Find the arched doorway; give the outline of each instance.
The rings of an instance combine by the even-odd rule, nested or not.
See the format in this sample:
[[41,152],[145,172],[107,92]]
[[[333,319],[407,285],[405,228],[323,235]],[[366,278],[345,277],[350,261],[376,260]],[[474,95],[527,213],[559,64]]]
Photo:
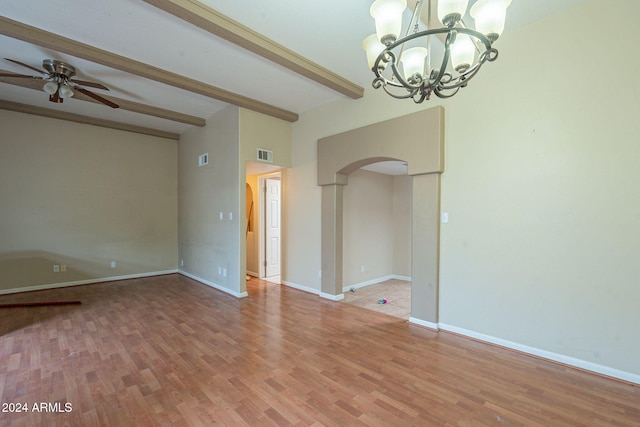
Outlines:
[[412,321],[437,328],[438,314],[440,177],[444,169],[444,110],[439,106],[431,109],[371,125],[318,140],[318,183],[322,188],[322,211],[321,215],[322,243],[321,253],[322,261],[321,296],[333,300],[342,300],[342,238],[343,189],[348,183],[348,175],[363,166],[386,160],[400,160],[408,163],[408,172],[412,177],[412,268]]

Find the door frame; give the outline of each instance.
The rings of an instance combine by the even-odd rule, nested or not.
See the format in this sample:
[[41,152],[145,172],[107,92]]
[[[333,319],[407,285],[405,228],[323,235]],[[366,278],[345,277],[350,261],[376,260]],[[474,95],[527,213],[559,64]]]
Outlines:
[[[259,190],[259,230],[258,271],[260,279],[266,279],[266,268],[265,264],[266,258],[266,195],[266,180],[276,178],[280,180],[280,224],[281,232],[282,234],[282,221],[283,189],[283,174],[282,171],[271,173],[259,176],[258,184]],[[280,269],[282,273],[282,235],[281,235],[280,254],[277,255],[280,263]]]

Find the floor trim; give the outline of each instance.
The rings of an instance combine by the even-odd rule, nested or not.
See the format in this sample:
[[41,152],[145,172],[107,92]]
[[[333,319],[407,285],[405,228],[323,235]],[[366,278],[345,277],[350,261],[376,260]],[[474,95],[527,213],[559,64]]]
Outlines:
[[237,292],[215,283],[207,280],[186,272],[182,270],[178,270],[178,273],[206,285],[233,296],[237,298],[243,298],[248,297],[248,292]]
[[343,287],[342,292],[348,292],[352,289],[357,289],[368,286],[373,285],[389,280],[394,280],[411,281],[411,277],[396,275],[391,274],[393,275],[388,275],[383,277],[377,278],[362,282],[346,286]]
[[434,323],[419,319],[412,317],[410,317],[408,322],[421,326],[438,331],[439,327],[437,323]]
[[569,366],[593,373],[635,384],[640,386],[640,375],[627,372],[583,360],[529,346],[513,342],[492,336],[472,331],[462,328],[442,323],[436,325],[439,329],[488,343],[507,348]]
[[289,287],[303,291],[317,295],[320,295],[320,291],[314,288],[309,287],[286,281],[282,281],[282,283],[281,284]]
[[105,277],[101,278],[95,278],[77,281],[65,282],[39,285],[16,288],[8,289],[0,289],[0,295],[7,294],[35,291],[53,289],[67,287],[115,281],[147,277],[158,276],[169,274],[178,273],[178,269],[173,269],[171,270],[167,270],[143,273],[139,273],[126,275]]

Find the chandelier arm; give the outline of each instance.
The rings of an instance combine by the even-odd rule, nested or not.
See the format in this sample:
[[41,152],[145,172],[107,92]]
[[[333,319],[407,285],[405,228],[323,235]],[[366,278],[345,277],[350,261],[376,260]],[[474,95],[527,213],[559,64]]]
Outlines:
[[[459,76],[454,81],[457,83],[450,85],[442,84],[438,86],[440,90],[450,90],[462,87],[466,85],[479,71],[482,65],[487,61],[494,61],[497,57],[497,50],[492,48],[490,51],[485,51],[477,63],[472,67],[464,73]],[[494,57],[490,53],[491,51],[495,52]]]
[[423,85],[421,84],[417,86],[413,85],[412,85],[404,79],[396,65],[396,61],[395,60],[390,63],[393,74],[398,81],[399,85],[406,88],[408,90],[418,89]]
[[415,88],[415,89],[404,95],[399,95],[394,93],[388,89],[386,84],[384,84],[381,86],[386,93],[392,97],[398,99],[404,99],[413,98],[416,93],[417,93],[419,88]]
[[433,92],[437,95],[436,96],[442,99],[444,99],[452,97],[460,90],[460,87],[456,87],[454,91],[452,93],[448,94],[444,94],[441,89],[436,88],[435,87]]
[[446,72],[447,65],[449,61],[450,55],[450,51],[451,39],[455,37],[455,32],[448,32],[447,36],[445,40],[445,49],[441,65],[438,71],[438,75],[431,81],[430,79],[430,83],[436,87],[440,85],[442,79]]
[[[497,59],[498,51],[492,47],[492,43],[483,33],[464,27],[429,29],[422,31],[417,31],[417,26],[414,32],[386,46],[376,59],[372,68],[375,75],[372,85],[375,89],[383,88],[386,93],[396,99],[403,99],[412,98],[415,103],[420,103],[429,99],[433,93],[440,98],[451,98],[474,77],[485,62]],[[405,43],[418,38],[427,37],[427,42],[430,42],[430,36],[446,34],[445,43],[445,50],[440,68],[436,74],[431,72],[430,61],[427,65],[425,75],[417,85],[408,82],[399,69],[400,58],[404,50]],[[454,77],[447,69],[451,56],[451,48],[456,38],[461,33],[469,35],[473,40],[478,55],[477,59],[470,68]],[[406,90],[402,95],[393,92],[395,88]],[[400,51],[398,57],[392,50]],[[425,0],[419,0],[420,4]],[[431,78],[432,73],[435,77]]]
[[464,76],[460,76],[456,79],[456,83],[451,85],[440,85],[438,89],[445,90],[450,90],[466,86],[469,81],[477,74],[481,67],[482,63],[477,63],[471,70],[471,72],[467,72]]

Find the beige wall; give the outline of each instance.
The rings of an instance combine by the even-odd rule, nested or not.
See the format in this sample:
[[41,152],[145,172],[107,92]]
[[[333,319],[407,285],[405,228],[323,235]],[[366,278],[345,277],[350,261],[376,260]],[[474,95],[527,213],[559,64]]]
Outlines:
[[[239,250],[241,229],[244,237],[245,212],[238,209],[240,197],[244,200],[245,194],[244,177],[241,182],[238,177],[239,135],[239,111],[237,107],[228,107],[208,119],[205,128],[193,128],[183,134],[179,143],[179,244],[180,258],[184,263],[181,270],[210,284],[227,290],[238,297],[244,290],[240,289],[240,267]],[[198,167],[198,155],[209,153],[209,162],[207,166]]]
[[[0,110],[0,250],[0,292],[33,287],[42,287],[172,270],[177,269],[177,146],[175,141],[132,133]],[[53,273],[53,264],[66,265],[66,272]],[[110,266],[112,261],[116,262],[115,269]]]
[[[446,101],[434,100],[422,105],[392,99],[381,92],[367,89],[363,100],[346,100],[305,113],[293,126],[293,168],[286,173],[290,203],[286,204],[287,254],[284,280],[319,291],[321,191],[316,176],[316,141],[321,138],[441,104],[446,110],[445,172],[442,176],[442,211],[449,212],[449,223],[441,226],[441,242],[439,323],[471,333],[494,338],[594,366],[639,375],[640,345],[637,335],[640,265],[640,199],[632,184],[640,181],[640,146],[637,142],[640,89],[633,73],[640,63],[632,40],[624,34],[640,13],[640,3],[630,0],[619,2],[628,12],[615,21],[601,19],[608,14],[607,4],[594,0],[507,34],[497,42],[501,57],[483,70],[461,93]],[[606,37],[584,38],[584,28],[601,28]],[[614,58],[625,58],[623,67]]]
[[[344,186],[343,247],[343,287],[348,288],[352,285],[366,284],[394,276],[407,277],[411,276],[411,229],[412,179],[409,175],[399,176],[387,175],[360,169],[348,176],[348,185]],[[360,271],[363,265],[365,272]]]
[[[275,170],[279,168],[290,168],[292,151],[291,149],[292,137],[291,123],[249,110],[243,108],[239,110],[239,144],[240,150],[238,176],[240,182],[246,182],[246,163],[257,161],[257,149],[261,148],[273,151],[273,162],[270,166]],[[253,236],[253,247],[247,251],[247,241],[245,237],[245,228],[240,233],[239,257],[240,261],[239,267],[242,272],[242,277],[239,285],[243,292],[246,288],[245,275],[247,268],[247,254],[257,256],[259,237],[259,229]],[[246,201],[243,188],[243,196],[239,199],[240,203],[238,207],[240,212],[246,212]],[[282,187],[283,191],[282,205],[287,204],[286,192],[287,182],[283,179]],[[286,253],[286,230],[282,230],[282,253]],[[256,194],[255,210],[260,209]],[[260,221],[255,221],[257,227]],[[286,261],[282,259],[282,266]]]
[[392,275],[404,278],[411,278],[411,267],[412,209],[412,177],[408,175],[393,176],[393,198],[392,202],[393,210],[393,221],[392,225],[393,231],[393,259]]
[[[287,122],[237,107],[230,106],[208,119],[205,128],[193,128],[182,135],[179,145],[179,234],[180,258],[184,263],[182,271],[194,277],[237,296],[246,296],[246,285],[245,276],[247,259],[246,242],[246,203],[245,190],[247,161],[255,161],[257,147],[273,150],[274,154],[274,164],[284,167],[290,166],[290,126]],[[198,168],[198,156],[209,152],[209,165]]]
[[[592,1],[513,33],[500,42],[500,59],[490,66],[492,74],[464,94],[466,102],[451,101],[448,110],[447,174],[443,175],[442,209],[449,212],[449,224],[442,227],[442,321],[452,325],[640,375],[640,342],[637,338],[640,265],[640,198],[632,183],[640,182],[639,107],[640,92],[635,71],[640,65],[640,56],[628,53],[635,50],[635,42],[625,36],[640,14],[640,2],[629,0],[615,2],[626,13],[614,21],[603,19],[609,12],[608,3]],[[583,38],[584,28],[595,28],[607,37]]]
[[[361,169],[349,175],[349,185],[344,187],[343,200],[343,287],[347,288],[352,285],[382,278],[393,274],[393,248],[394,240],[393,217],[393,177]],[[365,271],[360,271],[363,266]]]

